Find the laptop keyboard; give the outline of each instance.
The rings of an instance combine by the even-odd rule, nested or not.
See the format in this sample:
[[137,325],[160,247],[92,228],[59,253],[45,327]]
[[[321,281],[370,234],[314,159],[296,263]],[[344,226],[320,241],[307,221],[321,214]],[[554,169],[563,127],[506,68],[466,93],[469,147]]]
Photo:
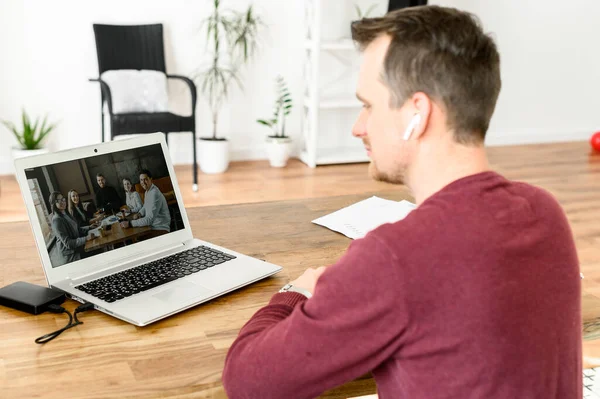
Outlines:
[[95,280],[75,287],[77,289],[106,302],[114,302],[192,274],[223,263],[236,258],[235,256],[203,246],[199,246],[164,258]]

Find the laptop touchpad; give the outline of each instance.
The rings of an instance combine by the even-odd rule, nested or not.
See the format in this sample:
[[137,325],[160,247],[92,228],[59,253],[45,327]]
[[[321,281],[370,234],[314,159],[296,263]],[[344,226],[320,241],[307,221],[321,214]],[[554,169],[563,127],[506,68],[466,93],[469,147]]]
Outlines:
[[206,297],[211,296],[215,292],[189,281],[183,281],[165,290],[153,295],[155,298],[172,303],[187,300],[196,297]]

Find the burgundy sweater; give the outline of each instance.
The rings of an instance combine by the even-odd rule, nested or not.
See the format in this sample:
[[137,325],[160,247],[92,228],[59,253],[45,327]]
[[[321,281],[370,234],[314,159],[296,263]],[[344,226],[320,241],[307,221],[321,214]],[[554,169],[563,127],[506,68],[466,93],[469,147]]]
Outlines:
[[512,182],[493,172],[486,172],[457,180],[430,197],[402,221],[381,226],[362,239],[353,241],[345,255],[326,270],[317,283],[313,297],[308,300],[298,293],[278,293],[246,323],[229,351],[223,375],[224,386],[230,398],[283,399],[314,398],[326,390],[352,380],[370,371],[375,378],[380,399],[491,398],[581,399],[582,395],[581,290],[578,260],[571,230],[563,211],[555,199],[545,191],[527,184]]

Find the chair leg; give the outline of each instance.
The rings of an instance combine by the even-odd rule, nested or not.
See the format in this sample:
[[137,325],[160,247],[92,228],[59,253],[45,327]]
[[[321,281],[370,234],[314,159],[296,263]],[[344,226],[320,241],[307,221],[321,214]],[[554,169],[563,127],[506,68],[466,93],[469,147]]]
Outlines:
[[104,115],[103,108],[101,108],[101,126],[102,138],[102,142],[105,142],[105,126]]
[[193,145],[193,191],[196,192],[198,191],[197,167],[196,146],[197,145],[196,140],[196,134],[195,127],[192,131]]

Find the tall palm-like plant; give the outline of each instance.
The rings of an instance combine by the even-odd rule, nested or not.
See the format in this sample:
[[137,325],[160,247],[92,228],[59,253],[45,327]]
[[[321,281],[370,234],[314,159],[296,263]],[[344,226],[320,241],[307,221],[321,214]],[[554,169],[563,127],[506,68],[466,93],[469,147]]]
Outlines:
[[220,108],[228,95],[231,83],[235,82],[242,90],[243,86],[240,77],[240,71],[244,64],[251,59],[256,52],[258,45],[258,39],[260,28],[264,26],[262,19],[256,14],[251,4],[245,12],[239,12],[231,10],[223,10],[221,6],[222,0],[213,0],[214,9],[212,14],[203,21],[202,27],[206,27],[206,34],[207,44],[210,48],[210,65],[204,70],[198,73],[196,77],[201,79],[201,90],[206,97],[210,106],[213,126],[212,140],[217,140],[217,127]]

